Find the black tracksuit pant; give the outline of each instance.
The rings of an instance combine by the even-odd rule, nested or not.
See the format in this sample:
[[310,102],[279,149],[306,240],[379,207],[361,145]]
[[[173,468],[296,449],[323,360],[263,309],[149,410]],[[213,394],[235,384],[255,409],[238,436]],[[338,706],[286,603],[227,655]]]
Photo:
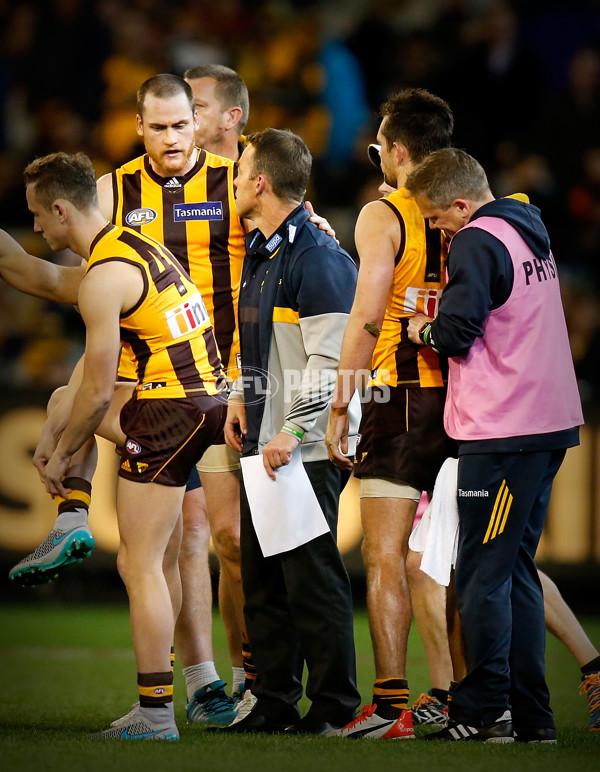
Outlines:
[[341,727],[353,718],[360,699],[356,686],[356,675],[351,588],[348,576],[335,540],[339,495],[348,477],[328,461],[315,461],[304,465],[331,531],[291,551],[264,559],[254,529],[243,484],[241,495],[241,560],[246,624],[257,675],[252,691],[259,700],[253,711],[275,720],[292,723],[300,718],[297,704],[302,695],[302,668],[305,661],[309,672],[305,692],[312,703],[309,713],[316,718]]
[[565,454],[564,449],[541,452],[472,454],[460,456],[458,470],[459,541],[456,568],[456,598],[465,641],[468,674],[453,691],[450,712],[451,719],[473,726],[483,726],[492,723],[507,709],[512,709],[514,730],[555,727],[545,677],[545,627],[543,597],[534,558],[545,520],[553,480]]

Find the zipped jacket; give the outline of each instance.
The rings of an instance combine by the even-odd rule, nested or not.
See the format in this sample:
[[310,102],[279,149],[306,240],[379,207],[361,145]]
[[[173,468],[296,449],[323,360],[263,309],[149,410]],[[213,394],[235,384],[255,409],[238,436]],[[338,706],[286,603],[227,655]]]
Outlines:
[[[240,294],[239,317],[241,348],[241,375],[233,386],[231,398],[245,401],[248,432],[244,439],[244,454],[256,452],[277,435],[285,424],[302,433],[302,456],[304,461],[324,460],[328,457],[324,440],[344,332],[354,297],[358,272],[354,261],[334,240],[309,221],[309,214],[303,204],[295,209],[268,239],[257,229],[246,235],[247,252],[244,262]],[[355,440],[360,418],[360,406],[356,395],[349,408],[350,426],[349,442]]]

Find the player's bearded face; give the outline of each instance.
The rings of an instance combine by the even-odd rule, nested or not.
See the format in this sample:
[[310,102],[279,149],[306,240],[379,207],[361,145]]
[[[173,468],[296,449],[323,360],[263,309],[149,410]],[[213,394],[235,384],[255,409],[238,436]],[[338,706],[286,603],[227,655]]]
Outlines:
[[397,169],[393,162],[393,148],[389,149],[387,140],[382,133],[388,119],[386,115],[381,124],[377,136],[377,141],[380,145],[380,162],[385,184],[393,188],[397,188]]
[[155,172],[162,176],[181,175],[187,172],[193,163],[192,157],[195,147],[194,133],[197,127],[197,118],[183,92],[175,97],[163,99],[147,95],[144,105],[144,117],[138,116],[137,123],[138,134],[143,137],[145,148]]
[[381,167],[383,174],[385,184],[391,188],[396,189],[398,184],[397,179],[397,169],[393,166],[390,152],[387,148],[387,144],[383,144],[380,153],[381,163]]
[[159,164],[166,171],[170,174],[183,173],[186,171],[195,148],[195,141],[192,134],[191,140],[185,146],[181,141],[175,149],[169,148],[161,152]]

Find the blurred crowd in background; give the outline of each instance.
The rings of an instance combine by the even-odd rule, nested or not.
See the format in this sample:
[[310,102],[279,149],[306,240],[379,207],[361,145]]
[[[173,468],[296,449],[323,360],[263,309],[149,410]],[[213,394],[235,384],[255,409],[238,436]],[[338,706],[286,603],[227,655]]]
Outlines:
[[[353,227],[361,205],[379,196],[380,175],[367,159],[366,146],[376,138],[379,106],[390,92],[409,86],[427,88],[447,100],[456,114],[455,144],[476,156],[486,168],[496,197],[522,191],[543,211],[559,267],[574,358],[586,409],[600,404],[600,223],[600,1],[586,0],[290,0],[0,0],[0,223],[32,253],[69,263],[74,255],[49,255],[44,242],[33,235],[22,182],[22,169],[33,157],[58,150],[86,152],[93,159],[98,177],[143,152],[135,131],[135,96],[138,85],[157,72],[183,73],[187,68],[206,63],[223,63],[237,70],[250,88],[250,117],[247,132],[269,126],[292,129],[306,140],[314,157],[314,176],[308,198],[332,223],[343,246],[354,255]],[[0,285],[0,387],[52,387],[64,383],[83,348],[83,326],[76,311],[27,297]]]

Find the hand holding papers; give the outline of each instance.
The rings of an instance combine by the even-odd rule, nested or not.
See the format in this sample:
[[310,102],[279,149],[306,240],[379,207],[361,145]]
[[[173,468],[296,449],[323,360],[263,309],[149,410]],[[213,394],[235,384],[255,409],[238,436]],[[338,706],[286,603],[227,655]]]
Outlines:
[[265,469],[261,454],[241,459],[243,479],[253,523],[264,557],[267,557],[291,550],[327,532],[329,528],[309,480],[301,460],[301,452],[298,448],[293,454],[289,464],[278,469],[276,473],[276,481],[271,480]]

